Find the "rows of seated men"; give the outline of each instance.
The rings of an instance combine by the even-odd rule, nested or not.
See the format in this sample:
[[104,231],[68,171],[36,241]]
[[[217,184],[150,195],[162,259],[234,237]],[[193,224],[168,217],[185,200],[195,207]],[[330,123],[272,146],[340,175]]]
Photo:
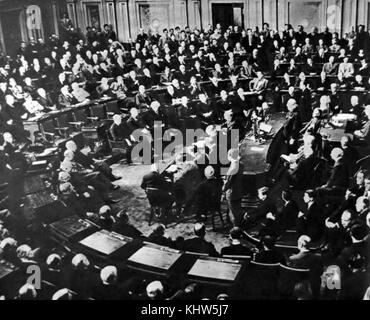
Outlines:
[[[248,129],[253,108],[256,114],[263,113],[268,91],[276,94],[273,101],[277,109],[288,110],[288,118],[283,133],[288,155],[297,155],[300,161],[286,168],[277,165],[276,174],[285,178],[292,189],[302,185],[300,181],[311,184],[304,175],[309,172],[311,155],[322,157],[334,165],[327,183],[308,190],[305,196],[310,209],[315,198],[327,209],[314,212],[298,213],[296,225],[301,234],[315,240],[327,235],[328,247],[333,246],[332,233],[342,230],[338,202],[348,200],[346,190],[352,188],[353,176],[357,171],[355,154],[351,151],[352,145],[360,146],[359,151],[367,149],[370,135],[370,110],[367,106],[368,72],[368,36],[360,25],[357,32],[340,39],[336,33],[313,31],[307,35],[300,26],[296,32],[289,24],[283,32],[272,31],[265,25],[261,32],[229,28],[224,31],[221,26],[204,30],[166,30],[158,40],[141,32],[129,53],[119,42],[104,43],[81,41],[74,46],[66,42],[59,46],[56,39],[43,46],[42,56],[34,43],[30,43],[32,55],[19,52],[18,56],[3,60],[0,70],[0,128],[5,140],[24,145],[28,145],[28,133],[24,130],[23,121],[37,115],[87,102],[103,96],[117,97],[122,106],[131,108],[128,134],[121,134],[127,139],[134,128],[146,128],[149,136],[153,131],[155,120],[162,120],[166,126],[186,128],[195,124],[203,127],[225,121],[228,128]],[[96,200],[95,195],[99,194],[101,202],[110,203],[111,180],[115,179],[108,168],[93,159],[76,161],[76,149],[72,144],[65,153],[55,170],[59,196],[72,199],[73,195]],[[342,111],[356,113],[357,120],[351,129],[354,138],[344,142],[341,148],[322,145],[319,131],[329,116]],[[369,208],[367,191],[362,194],[360,189],[355,202],[360,198],[358,208],[351,213],[355,236],[351,234],[351,228],[347,228],[352,241],[335,249],[337,253],[347,249],[352,254],[354,244],[363,245],[368,233],[367,212]],[[14,156],[4,143],[1,148],[1,176],[4,182],[19,181],[17,174],[24,169],[24,160]],[[241,201],[239,197],[230,200],[231,213],[236,212],[236,225],[243,225],[238,207]],[[281,226],[267,220],[264,225],[269,233],[279,234]],[[119,116],[110,130],[112,137],[121,138]],[[277,212],[261,212],[261,217],[278,222]],[[351,90],[351,106],[344,102],[339,94]],[[227,189],[239,194],[237,185],[228,184]],[[255,92],[254,99],[247,98],[246,91]],[[302,147],[300,140],[303,134],[313,137],[305,139]],[[248,214],[246,223],[255,218],[255,214]],[[89,212],[94,211],[95,205],[83,209]],[[84,173],[79,165],[86,167]]]
[[[96,264],[93,258],[91,260],[82,253],[74,254],[67,252],[56,251],[52,248],[41,246],[26,232],[19,234],[17,228],[12,221],[11,214],[2,212],[0,233],[1,262],[6,261],[19,268],[17,275],[11,284],[2,286],[0,293],[2,299],[36,300],[41,299],[66,300],[84,299],[117,300],[137,299],[144,300],[180,299],[180,300],[208,298],[213,299],[242,299],[246,297],[242,292],[230,292],[220,295],[211,294],[204,286],[187,281],[178,281],[172,278],[168,281],[161,279],[149,281],[146,277],[114,264]],[[298,251],[293,254],[286,254],[282,248],[277,246],[275,238],[266,233],[257,244],[246,246],[241,228],[232,228],[230,232],[230,244],[223,247],[219,253],[208,239],[205,225],[201,223],[194,224],[194,236],[185,239],[180,236],[174,240],[169,237],[164,226],[160,224],[155,225],[146,237],[130,223],[128,214],[123,211],[116,212],[104,204],[97,212],[89,214],[88,218],[102,228],[128,236],[145,240],[159,245],[186,251],[196,252],[213,256],[249,256],[252,260],[265,266],[279,264],[295,268],[309,270],[311,275],[309,279],[295,282],[292,299],[350,299],[355,300],[368,299],[369,284],[363,258],[369,252],[361,240],[367,232],[357,224],[353,224],[354,219],[350,212],[346,210],[337,226],[333,226],[331,230],[341,244],[350,241],[354,242],[342,249],[335,263],[341,267],[341,288],[333,293],[326,289],[325,284],[320,284],[328,263],[327,257],[318,251],[312,251],[312,242],[310,236],[302,235],[298,240]],[[30,265],[40,267],[42,274],[41,290],[26,281],[29,276],[26,271]],[[285,191],[283,197],[288,203],[292,201],[289,192]],[[312,200],[313,194],[308,190],[304,196]],[[368,213],[367,226],[370,224]],[[330,259],[329,264],[334,262]]]
[[[352,88],[356,89],[367,88],[368,69],[366,59],[366,42],[360,43],[356,34],[352,35],[346,39],[338,39],[338,34],[312,32],[308,34],[301,30],[295,32],[290,25],[284,32],[278,33],[268,29],[260,34],[228,28],[225,32],[219,27],[202,32],[195,30],[181,38],[175,32],[163,35],[159,44],[150,40],[145,33],[140,33],[133,49],[127,53],[119,42],[99,43],[95,40],[91,43],[82,40],[73,46],[66,41],[59,47],[56,38],[50,43],[41,45],[29,44],[33,55],[26,54],[28,47],[21,49],[17,57],[3,61],[1,89],[2,110],[1,127],[23,140],[26,134],[22,127],[22,121],[34,115],[85,102],[105,95],[116,97],[124,104],[134,101],[141,114],[145,112],[154,98],[165,104],[171,104],[174,98],[181,98],[186,95],[189,100],[199,99],[199,93],[205,92],[209,98],[220,97],[222,89],[236,97],[228,98],[223,94],[228,103],[221,103],[223,111],[232,105],[234,119],[246,120],[240,109],[248,109],[266,99],[263,94],[267,87],[271,87],[277,95],[274,100],[280,109],[281,94],[279,92],[292,86],[309,95],[313,89],[329,88],[332,82],[337,83],[340,89]],[[214,105],[202,104],[195,107],[195,112],[201,121],[211,122],[220,115]],[[150,90],[159,84],[167,85],[167,93],[159,98],[155,90]],[[247,91],[257,92],[259,99],[248,100],[243,99],[244,93],[240,87]],[[182,118],[183,108],[177,109],[177,115]],[[359,28],[360,39],[364,38],[361,26]],[[230,78],[230,83],[223,84],[221,80]],[[321,74],[317,79],[311,80],[312,76]],[[265,75],[271,76],[271,81],[265,80]],[[208,115],[211,111],[219,115]],[[246,78],[249,82],[241,81]]]

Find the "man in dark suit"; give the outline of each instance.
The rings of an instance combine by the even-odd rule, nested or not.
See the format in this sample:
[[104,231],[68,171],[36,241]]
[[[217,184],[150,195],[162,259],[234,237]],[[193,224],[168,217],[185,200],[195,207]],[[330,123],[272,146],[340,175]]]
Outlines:
[[122,119],[121,115],[117,114],[116,113],[113,117],[113,122],[110,128],[109,127],[109,131],[111,138],[115,141],[122,141],[129,136],[127,128],[122,120]]
[[189,80],[189,72],[187,72],[185,65],[181,64],[179,67],[179,71],[176,75],[176,77],[181,84],[184,85],[188,84]]
[[254,48],[256,47],[257,43],[257,39],[253,34],[252,29],[248,28],[247,30],[247,34],[245,39],[243,39],[243,43],[242,44],[244,48],[245,48],[248,53],[251,53]]
[[211,105],[207,100],[207,98],[205,94],[200,92],[199,97],[199,101],[196,106],[196,114],[202,122],[203,126],[204,127],[209,126],[207,125],[213,124],[216,117],[214,113],[213,109]]
[[223,191],[226,195],[226,198],[228,203],[228,207],[232,217],[234,226],[239,227],[241,226],[243,220],[243,216],[242,212],[241,203],[243,192],[243,187],[242,183],[243,175],[243,166],[240,161],[239,154],[239,149],[233,148],[228,151],[228,159],[230,162],[230,166],[226,174],[224,182]]
[[112,211],[110,207],[107,205],[103,205],[99,210],[98,216],[95,222],[102,228],[106,230],[112,230],[113,224],[115,223],[115,219],[113,215],[112,216]]
[[[112,170],[109,165],[105,162],[100,160],[94,159],[93,157],[86,155],[79,150],[78,149],[76,144],[72,139],[65,144],[66,149],[73,152],[73,158],[75,162],[79,164],[86,169],[100,172],[104,177],[109,179],[110,181],[114,181],[120,178],[112,174]],[[119,189],[119,186],[115,186],[109,182],[108,185],[111,189],[115,190]]]
[[158,204],[162,207],[167,211],[170,210],[175,200],[174,196],[172,194],[173,187],[172,183],[167,181],[164,176],[159,173],[158,167],[155,163],[151,167],[151,171],[145,175],[142,180],[141,187],[143,189],[146,191],[149,202],[153,202]]
[[352,140],[350,136],[346,135],[341,138],[341,145],[343,152],[343,160],[347,167],[349,172],[349,177],[353,177],[353,176],[356,172],[358,170],[358,166],[356,163],[360,158],[360,156],[357,150],[352,144]]
[[217,256],[219,255],[214,246],[211,242],[209,242],[204,239],[206,234],[206,228],[204,224],[202,223],[196,223],[194,226],[194,232],[196,236],[190,239],[185,240],[183,245],[185,251],[189,251],[193,252],[209,254],[211,256]]
[[269,188],[267,187],[263,187],[258,190],[258,197],[260,201],[260,203],[257,208],[252,211],[245,214],[244,219],[247,225],[250,225],[255,223],[261,220],[266,217],[266,215],[270,213],[274,216],[275,216],[277,209],[275,204],[273,200],[268,196]]
[[141,112],[145,112],[149,107],[149,106],[153,100],[153,99],[146,91],[146,89],[144,85],[140,85],[138,89],[139,89],[139,91],[135,96],[135,102],[138,107],[139,107],[140,111]]
[[311,238],[306,235],[302,235],[298,240],[298,245],[299,253],[293,255],[289,257],[288,261],[288,265],[295,268],[302,269],[309,269],[310,275],[310,281],[314,297],[316,297],[319,293],[321,280],[320,276],[321,276],[323,269],[323,264],[322,257],[320,254],[312,252],[309,247],[311,243]]
[[198,217],[201,218],[201,217],[206,218],[206,213],[213,211],[219,211],[221,206],[222,184],[222,180],[215,177],[215,169],[211,166],[207,166],[204,171],[204,173],[206,180],[200,184],[196,191],[195,196],[195,201],[197,205],[198,211]]
[[331,152],[330,156],[334,162],[334,166],[332,170],[331,174],[326,184],[325,184],[319,188],[320,195],[326,195],[330,194],[335,195],[344,195],[344,191],[348,186],[350,177],[349,174],[349,168],[344,158],[343,160],[344,153],[341,148],[334,148]]
[[137,91],[139,87],[139,82],[137,78],[136,72],[132,70],[132,71],[129,72],[129,76],[126,80],[126,83],[125,83],[128,90],[128,92]]
[[288,229],[296,226],[297,219],[299,208],[295,200],[292,199],[292,192],[289,190],[283,190],[281,196],[281,197],[284,202],[283,206],[280,211],[277,211],[276,215],[267,215],[266,217],[265,230],[271,230],[274,234],[278,235],[282,233]]
[[316,197],[317,199],[317,193],[313,190],[306,190],[304,194],[303,200],[307,205],[307,210],[305,213],[301,212],[298,213],[298,221],[297,230],[299,234],[308,236],[312,239],[317,240],[322,236],[324,227],[324,217],[323,208],[321,208],[317,202]]
[[112,230],[116,232],[125,236],[135,238],[142,237],[142,233],[131,224],[130,225],[128,213],[123,210],[121,210],[121,211],[117,213],[115,218],[116,222],[113,225]]
[[303,155],[298,159],[294,162],[290,163],[290,167],[287,172],[287,177],[290,184],[296,188],[300,188],[298,189],[301,190],[309,187],[312,181],[312,176],[314,169],[318,163],[318,159],[314,156],[314,152],[312,148],[306,145],[303,149]]
[[239,227],[235,227],[230,230],[231,245],[222,248],[221,251],[221,256],[228,255],[237,255],[248,256],[252,256],[252,251],[248,248],[246,246],[242,245],[240,240],[242,236],[242,231]]
[[142,115],[142,119],[146,129],[150,131],[152,135],[153,138],[154,136],[154,130],[156,125],[155,122],[160,122],[160,125],[164,128],[167,123],[164,113],[163,113],[160,105],[158,101],[152,101],[150,105],[150,109],[147,111]]
[[295,91],[295,89],[293,85],[292,85],[288,87],[288,93],[284,94],[282,98],[282,102],[284,109],[286,108],[287,104],[287,103],[290,99],[294,99],[298,104],[299,102],[299,95],[297,91]]
[[129,294],[117,285],[118,272],[116,266],[107,266],[102,269],[100,273],[101,283],[97,286],[92,289],[92,297],[98,300],[125,300],[129,299]]
[[137,108],[134,107],[130,109],[130,117],[126,120],[126,124],[127,128],[129,134],[132,134],[135,130],[140,129],[144,127],[144,125],[141,120],[139,116],[139,113]]
[[283,136],[288,146],[288,151],[291,153],[296,153],[297,149],[298,138],[299,138],[301,127],[301,121],[299,115],[297,111],[297,104],[296,100],[292,99],[289,99],[287,103],[287,108],[289,112],[288,111],[287,119],[288,121],[284,124],[283,131]]
[[337,75],[338,65],[339,64],[335,63],[335,57],[330,55],[329,60],[327,63],[324,63],[322,71],[324,71],[326,75],[331,76]]
[[275,239],[273,236],[267,234],[267,235],[263,236],[261,240],[261,243],[262,247],[259,251],[255,256],[254,261],[261,263],[266,263],[270,264],[277,263],[285,264],[286,263],[284,255],[279,251],[276,249],[275,244]]
[[363,118],[367,119],[365,124],[364,124],[360,130],[353,131],[356,138],[357,143],[364,146],[366,145],[366,146],[370,145],[370,107],[368,104],[364,109],[365,117]]
[[368,241],[363,241],[368,235],[368,230],[366,226],[358,224],[354,224],[350,229],[350,235],[352,240],[352,244],[344,248],[339,255],[338,258],[339,265],[347,271],[355,269],[358,270],[365,269],[368,264],[369,252]]

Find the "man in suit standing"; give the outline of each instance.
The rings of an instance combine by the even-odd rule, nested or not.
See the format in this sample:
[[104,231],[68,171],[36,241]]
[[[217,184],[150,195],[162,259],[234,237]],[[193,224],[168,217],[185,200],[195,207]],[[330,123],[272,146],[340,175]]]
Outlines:
[[310,277],[310,281],[314,297],[316,297],[319,293],[321,280],[320,277],[322,273],[323,269],[323,264],[321,255],[317,253],[312,252],[309,248],[311,242],[311,238],[307,235],[302,235],[298,240],[298,247],[299,253],[293,255],[289,257],[288,261],[288,265],[295,268],[304,269],[309,269]]
[[324,222],[323,209],[318,204],[316,200],[318,194],[313,190],[306,190],[304,194],[303,200],[307,205],[307,209],[306,214],[300,211],[298,214],[298,222],[297,231],[302,235],[306,235],[315,240],[319,239],[323,235]]
[[242,245],[240,240],[242,236],[242,231],[239,227],[235,227],[230,230],[230,233],[231,245],[222,248],[221,251],[221,256],[228,255],[237,255],[248,256],[252,256],[252,251],[248,248],[246,246]]
[[287,108],[289,112],[288,111],[287,119],[288,121],[284,124],[283,131],[283,136],[288,146],[288,149],[290,153],[296,153],[297,146],[298,140],[300,134],[301,126],[301,121],[299,115],[297,111],[297,103],[295,99],[289,99],[287,103]]
[[206,233],[206,229],[205,224],[201,223],[197,223],[194,225],[194,229],[195,237],[185,240],[183,246],[185,251],[189,251],[193,252],[209,254],[211,256],[217,256],[219,255],[214,246],[212,243],[205,240]]
[[239,153],[238,149],[233,148],[228,151],[228,159],[230,162],[230,166],[225,177],[224,185],[222,191],[225,193],[228,205],[228,207],[232,217],[233,223],[235,227],[240,227],[242,223],[243,217],[241,203],[243,192],[242,180],[243,178],[243,167],[239,160],[240,160]]
[[247,34],[245,39],[243,39],[243,43],[242,43],[247,52],[247,53],[251,53],[252,51],[256,46],[257,39],[256,38],[253,34],[252,31],[252,29],[248,28],[247,30]]

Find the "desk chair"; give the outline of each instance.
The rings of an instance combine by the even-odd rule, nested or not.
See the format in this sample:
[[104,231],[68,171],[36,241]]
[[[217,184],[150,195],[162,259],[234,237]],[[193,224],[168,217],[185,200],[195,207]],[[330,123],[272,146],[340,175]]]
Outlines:
[[169,215],[172,211],[172,206],[167,211],[165,207],[162,203],[161,204],[157,197],[155,197],[153,193],[154,193],[160,190],[156,188],[146,188],[146,190],[145,190],[150,206],[150,215],[148,223],[149,227],[150,226],[152,222],[154,217],[165,220],[164,221],[164,225],[167,226]]

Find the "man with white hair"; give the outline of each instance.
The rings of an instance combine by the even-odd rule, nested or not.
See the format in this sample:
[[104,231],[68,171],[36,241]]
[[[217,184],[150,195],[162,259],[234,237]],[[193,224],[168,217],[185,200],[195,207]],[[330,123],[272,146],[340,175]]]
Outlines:
[[26,283],[19,289],[18,293],[17,300],[36,300],[37,296],[37,291],[35,287],[32,284]]
[[243,215],[241,206],[241,202],[243,194],[243,166],[240,161],[239,150],[235,148],[233,148],[228,151],[228,159],[230,162],[230,166],[225,176],[223,185],[222,192],[225,193],[228,204],[229,211],[230,211],[233,224],[236,227],[240,227],[242,223],[243,219]]
[[[115,190],[119,188],[119,186],[114,186],[102,173],[94,171],[95,172],[91,172],[91,170],[81,169],[81,166],[76,163],[76,154],[74,154],[73,162],[67,158],[60,164],[60,169],[63,171],[68,173],[71,177],[70,181],[75,189],[80,194],[85,195],[86,192],[90,193],[90,187],[95,193],[96,191],[96,196],[107,204],[113,204],[119,201],[112,199],[109,195],[109,190]],[[70,154],[70,150],[68,150],[67,154]]]
[[64,284],[66,274],[64,273],[65,271],[63,267],[62,266],[62,258],[59,254],[53,253],[47,257],[46,262],[46,269],[42,271],[42,276],[45,280],[54,284],[57,286],[63,286]]
[[195,202],[197,205],[197,214],[199,220],[203,220],[207,219],[207,213],[219,212],[221,203],[222,189],[223,184],[221,179],[217,178],[215,175],[215,169],[211,166],[207,166],[204,171],[204,176],[207,178],[198,187],[195,193],[196,197]]
[[159,127],[158,126],[158,125],[164,129],[167,125],[167,120],[165,115],[163,112],[159,102],[155,100],[150,103],[150,109],[146,112],[143,114],[142,119],[146,129],[150,131],[150,132],[153,138],[154,136],[154,129]]
[[82,253],[78,253],[72,258],[68,274],[67,273],[68,278],[65,285],[70,289],[77,293],[76,298],[85,300],[91,296],[91,290],[94,285],[97,282],[96,275],[91,269],[92,266],[88,258]]
[[[107,165],[104,161],[98,160],[83,153],[79,150],[76,144],[73,140],[68,140],[65,145],[66,149],[72,151],[74,155],[74,161],[86,169],[89,170],[97,171],[103,175],[103,178],[109,179],[110,181],[114,181],[120,179],[120,177],[113,175],[112,170],[109,165]],[[108,187],[113,190],[116,190],[120,187],[114,185],[107,182]]]
[[37,96],[38,94],[37,100],[40,105],[47,111],[53,111],[57,110],[55,103],[52,100],[49,94],[47,93],[46,92],[44,88],[38,88],[37,91]]
[[204,127],[204,130],[206,126],[214,123],[213,107],[211,105],[209,101],[207,101],[207,97],[205,93],[200,93],[198,97],[200,101],[197,104],[195,110],[196,108],[196,114],[201,121],[203,129]]
[[60,94],[58,96],[58,105],[59,109],[66,108],[70,107],[78,103],[78,101],[69,91],[69,86],[67,85],[63,85],[60,90]]
[[206,227],[204,223],[195,223],[194,226],[194,231],[195,237],[185,240],[183,246],[186,251],[201,253],[209,254],[211,256],[218,256],[219,254],[212,243],[206,240],[205,241],[206,231]]
[[122,116],[119,114],[114,114],[113,117],[113,122],[110,128],[109,127],[109,131],[111,138],[115,141],[123,141],[127,136],[127,128],[125,128],[124,124],[122,121]]
[[126,210],[121,210],[116,214],[115,218],[115,222],[113,226],[113,231],[131,238],[138,238],[143,236],[141,232],[134,226],[130,223],[129,216]]
[[23,174],[26,170],[28,166],[28,163],[26,158],[22,151],[22,145],[18,145],[18,144],[13,135],[9,132],[4,132],[2,136],[4,141],[3,148],[5,153],[7,154],[9,163],[13,169],[17,169]]
[[342,148],[334,148],[331,152],[330,157],[334,161],[334,165],[330,176],[326,184],[320,188],[328,191],[332,191],[342,193],[348,187],[349,181],[349,169],[346,163],[344,162],[343,157],[344,154]]
[[77,82],[73,82],[71,86],[72,87],[72,91],[71,93],[78,102],[80,103],[89,101],[90,94],[87,91],[80,87],[80,86]]
[[357,123],[361,124],[363,117],[364,109],[362,105],[360,105],[359,101],[359,97],[356,95],[352,95],[350,100],[351,106],[351,107],[349,110],[349,112],[355,114],[357,118]]
[[92,297],[97,300],[124,300],[129,299],[128,293],[123,290],[117,283],[118,277],[118,271],[116,267],[111,265],[108,265],[101,270],[100,275],[101,283],[97,286],[93,288],[92,293]]
[[159,300],[163,299],[164,289],[163,284],[159,281],[157,279],[157,281],[150,282],[146,288],[146,292],[147,296],[150,300]]
[[73,295],[71,291],[67,288],[64,288],[59,290],[54,293],[51,300],[73,300]]
[[139,85],[138,90],[138,92],[135,97],[135,102],[141,112],[142,112],[146,111],[149,107],[149,106],[154,99],[152,98],[150,94],[147,93],[144,85]]
[[298,145],[297,145],[302,125],[300,117],[298,111],[298,107],[297,103],[295,99],[289,99],[287,103],[287,107],[288,111],[287,120],[283,127],[283,134],[285,141],[287,144],[289,153],[296,153]]
[[328,118],[329,116],[333,111],[334,115],[335,113],[339,113],[340,109],[337,109],[340,107],[336,106],[332,107],[333,109],[332,111],[330,106],[331,102],[331,98],[329,96],[325,95],[324,95],[320,97],[320,104],[319,109],[321,110],[323,118]]
[[320,290],[321,278],[320,278],[323,271],[323,263],[321,255],[310,250],[311,241],[312,241],[310,237],[306,235],[303,235],[299,237],[297,246],[299,251],[300,252],[289,257],[288,261],[288,265],[295,268],[302,269],[308,269],[310,273],[310,280],[313,293],[314,297],[317,298]]

